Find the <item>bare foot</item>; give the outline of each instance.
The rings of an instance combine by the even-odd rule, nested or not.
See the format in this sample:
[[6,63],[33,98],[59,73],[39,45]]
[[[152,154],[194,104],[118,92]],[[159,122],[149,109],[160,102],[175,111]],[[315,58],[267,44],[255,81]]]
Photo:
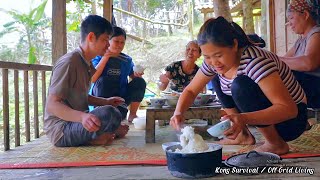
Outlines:
[[115,137],[115,134],[105,133],[99,136],[95,139],[90,141],[90,142],[87,143],[90,145],[96,146],[103,145],[110,145],[113,141]]
[[283,143],[277,144],[271,144],[267,142],[266,142],[262,145],[254,149],[255,150],[258,152],[269,152],[274,153],[280,155],[287,154],[289,151],[289,147],[287,143],[283,141]]
[[317,120],[314,118],[310,118],[307,120],[306,129],[304,130],[310,130],[311,129],[313,125],[317,124]]
[[128,118],[128,122],[131,123],[132,123],[133,119],[138,117],[136,114],[132,115],[130,114]]
[[127,134],[129,130],[129,126],[124,124],[121,124],[117,130],[115,131],[116,137],[117,138],[122,138]]
[[[217,142],[218,144],[227,145],[252,145],[256,143],[255,139],[251,133],[250,134],[249,130],[243,130],[237,137],[237,138],[233,140],[234,139],[231,139],[225,138]],[[245,132],[246,131],[248,132]]]

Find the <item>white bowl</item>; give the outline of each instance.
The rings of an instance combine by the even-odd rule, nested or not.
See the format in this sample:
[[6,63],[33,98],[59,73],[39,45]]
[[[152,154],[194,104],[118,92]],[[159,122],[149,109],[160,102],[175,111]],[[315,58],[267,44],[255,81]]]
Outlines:
[[134,124],[134,128],[140,130],[145,130],[146,126],[146,117],[136,117],[138,118],[134,118],[132,122]]
[[179,145],[181,143],[179,142],[167,142],[162,144],[162,149],[165,151],[167,147],[175,145]]
[[164,105],[166,101],[166,99],[162,98],[152,98],[151,100],[150,98],[151,106],[158,108],[162,108],[163,104]]
[[220,139],[224,137],[224,134],[223,136],[224,131],[230,128],[231,126],[231,121],[229,120],[225,120],[207,129],[207,132],[211,135],[215,137],[221,138]]
[[145,68],[140,65],[135,65],[133,68],[133,70],[134,72],[143,73],[145,69]]
[[212,96],[212,94],[198,94],[195,99],[193,104],[196,106],[201,106],[207,104],[207,103]]
[[181,96],[180,95],[179,93],[171,93],[169,94],[161,94],[161,98],[162,97],[166,99],[177,99]]
[[179,99],[177,98],[169,98],[171,99],[166,99],[166,103],[167,101],[168,106],[175,107],[177,104]]

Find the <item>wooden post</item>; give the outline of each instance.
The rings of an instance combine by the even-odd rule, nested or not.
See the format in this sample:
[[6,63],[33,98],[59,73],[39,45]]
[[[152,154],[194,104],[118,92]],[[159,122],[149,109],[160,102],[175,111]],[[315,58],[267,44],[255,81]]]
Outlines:
[[29,81],[28,75],[28,71],[26,69],[24,72],[24,103],[25,119],[25,130],[26,142],[29,142],[30,140],[30,120],[29,103],[29,85],[28,81]]
[[34,110],[34,134],[35,138],[39,138],[39,127],[38,106],[39,105],[38,102],[38,71],[34,70],[36,71],[33,71],[33,88]]
[[105,17],[111,24],[112,20],[112,10],[113,0],[104,0],[103,5],[103,17]]
[[205,23],[208,18],[208,13],[205,9],[205,11],[203,11],[204,17],[204,21]]
[[243,0],[242,2],[243,18],[243,28],[246,33],[247,34],[251,34],[255,33],[254,28],[253,10],[253,1],[251,0]]
[[4,146],[4,150],[6,151],[10,149],[10,132],[9,125],[10,127],[9,120],[9,90],[8,85],[9,87],[8,74],[8,69],[2,69],[2,73],[3,93],[3,122]]
[[[173,33],[171,25],[168,25],[168,36],[171,36]],[[170,23],[171,23],[170,20],[170,11],[166,11],[167,22]]]
[[267,12],[268,10],[267,1],[269,0],[261,0],[261,12],[260,29],[262,39],[264,39],[266,43],[266,46],[269,50],[269,41],[268,39],[269,35],[267,30],[268,22]]
[[267,16],[269,20],[268,21],[268,26],[267,24],[268,31],[267,29],[269,40],[268,38],[269,46],[269,50],[272,52],[276,53],[275,35],[275,13],[274,4],[274,0],[268,0],[267,5],[267,6],[269,9],[267,11]]
[[47,96],[46,91],[47,93],[46,89],[47,91],[46,86],[46,71],[41,71],[41,75],[42,79],[41,78],[42,84],[42,113],[43,111],[42,118],[42,123],[44,123],[45,110],[46,100],[46,94]]
[[146,143],[155,143],[155,112],[148,112],[148,108],[147,110],[146,119],[146,134],[145,139]]
[[[124,20],[125,21],[124,17],[126,17],[126,15],[123,15],[122,12],[119,12],[118,16],[117,14],[117,18],[116,22],[117,26],[122,27],[122,21]],[[119,8],[122,9],[123,9],[122,5],[122,1],[120,0],[119,1]],[[129,7],[128,8],[129,10]]]
[[66,0],[53,0],[52,3],[52,64],[54,65],[55,63],[62,55],[66,54],[67,50],[67,46],[66,27]]
[[19,72],[18,70],[14,70],[14,84],[15,100],[15,147],[20,146],[20,125],[19,108]]
[[213,5],[214,9],[215,17],[222,16],[227,20],[230,21],[232,21],[231,13],[230,12],[229,1],[223,0],[213,0]]
[[188,7],[187,12],[189,13],[187,13],[189,21],[188,28],[189,28],[190,38],[192,41],[193,37],[193,5],[192,1],[189,0],[188,3]]

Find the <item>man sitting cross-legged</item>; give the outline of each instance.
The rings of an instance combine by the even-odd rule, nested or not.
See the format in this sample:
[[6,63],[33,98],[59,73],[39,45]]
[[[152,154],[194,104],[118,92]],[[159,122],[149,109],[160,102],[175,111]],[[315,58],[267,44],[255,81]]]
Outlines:
[[[116,107],[124,101],[121,97],[101,98],[88,95],[92,75],[94,74],[95,70],[91,62],[92,58],[104,54],[109,45],[108,39],[113,30],[111,25],[105,18],[95,15],[88,15],[81,24],[81,43],[79,47],[73,51],[64,55],[58,60],[53,68],[45,111],[44,129],[51,142],[56,146],[60,147],[64,147],[86,145],[110,145],[115,137],[124,137],[127,133],[129,129],[127,125],[121,125],[121,114]],[[88,114],[88,104],[98,106]]]

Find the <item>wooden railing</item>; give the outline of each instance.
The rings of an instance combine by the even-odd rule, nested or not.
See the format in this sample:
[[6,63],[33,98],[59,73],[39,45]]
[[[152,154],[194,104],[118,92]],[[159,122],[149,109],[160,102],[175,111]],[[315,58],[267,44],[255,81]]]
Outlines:
[[[19,99],[19,72],[22,71],[23,73],[24,99],[24,108],[25,130],[26,142],[30,142],[30,125],[29,92],[29,72],[32,72],[33,76],[33,112],[34,116],[33,123],[34,137],[39,139],[39,115],[38,110],[39,106],[38,97],[38,73],[40,72],[41,76],[41,80],[42,88],[41,92],[42,98],[42,108],[43,114],[46,98],[46,94],[47,90],[46,85],[46,72],[51,71],[53,66],[40,65],[26,64],[7,62],[0,61],[0,69],[2,70],[3,104],[3,124],[4,150],[6,151],[10,149],[10,126],[9,121],[12,119],[9,119],[9,84],[13,83],[14,89],[14,128],[15,126],[14,133],[15,133],[14,137],[15,147],[20,146],[20,130]],[[13,71],[13,81],[14,82],[9,82],[9,71]]]

